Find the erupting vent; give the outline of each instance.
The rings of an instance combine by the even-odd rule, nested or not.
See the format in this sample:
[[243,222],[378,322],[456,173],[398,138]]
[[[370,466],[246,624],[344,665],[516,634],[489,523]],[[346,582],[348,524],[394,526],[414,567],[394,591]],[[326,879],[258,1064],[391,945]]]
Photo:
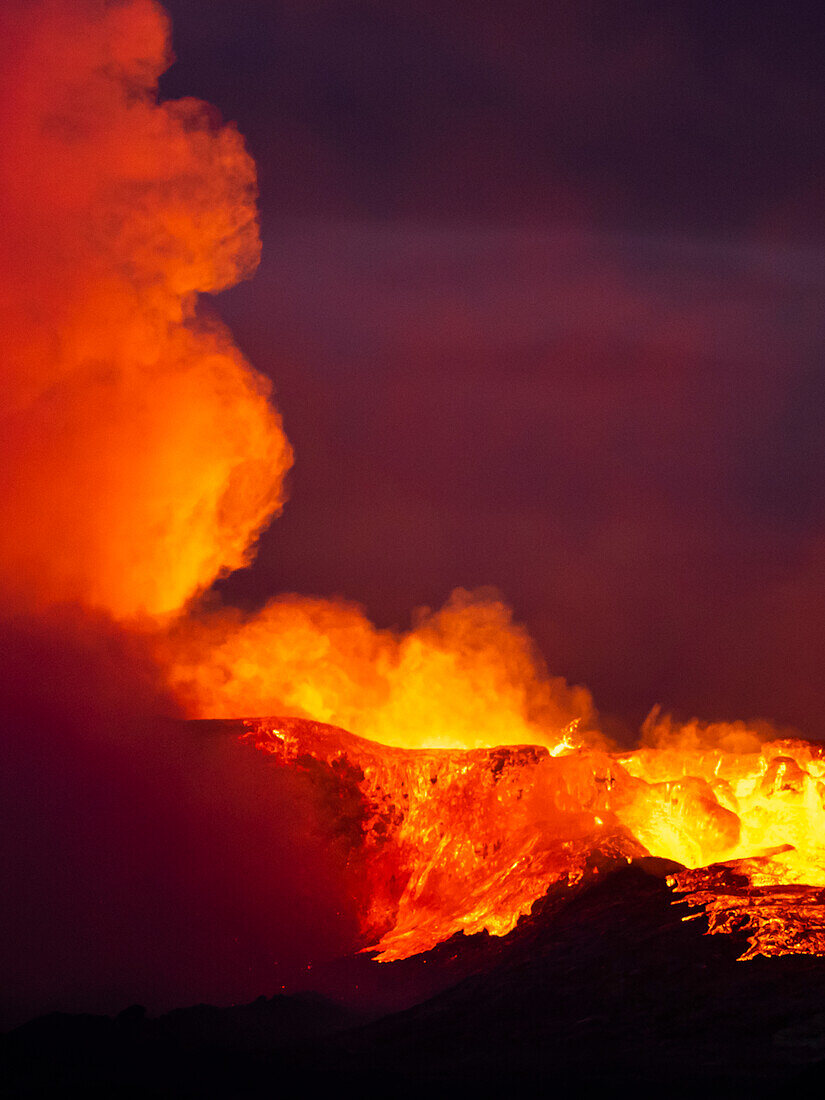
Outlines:
[[514,746],[463,751],[396,748],[373,743],[333,727],[298,718],[246,720],[242,740],[273,756],[281,765],[300,769],[325,789],[350,848],[352,863],[362,869],[369,899],[364,911],[364,931],[382,962],[425,951],[457,932],[505,935],[547,890],[568,888],[636,857],[659,856],[681,863],[668,881],[692,908],[699,907],[708,914],[711,932],[747,928],[751,945],[745,955],[825,952],[825,848],[821,846],[825,767],[822,748],[800,741],[774,741],[746,754],[704,749],[689,751],[641,749],[623,755],[564,745],[558,755],[541,746]]

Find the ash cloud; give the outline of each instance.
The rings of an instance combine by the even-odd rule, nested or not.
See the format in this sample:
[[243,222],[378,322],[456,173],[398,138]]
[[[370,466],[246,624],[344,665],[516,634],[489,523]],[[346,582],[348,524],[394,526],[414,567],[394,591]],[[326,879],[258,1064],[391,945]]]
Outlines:
[[[596,702],[634,726],[654,702],[719,719],[766,714],[815,734],[825,702],[816,665],[822,637],[822,470],[815,415],[821,350],[820,159],[808,132],[823,130],[825,103],[800,35],[795,51],[765,49],[756,15],[741,40],[720,16],[707,39],[696,34],[702,4],[607,19],[609,6],[517,5],[501,15],[460,5],[286,5],[188,4],[169,4],[200,59],[174,67],[162,87],[206,94],[238,117],[260,166],[264,223],[273,242],[258,279],[220,307],[259,369],[275,378],[298,462],[293,503],[252,566],[222,582],[222,598],[254,607],[286,589],[363,602],[380,627],[355,614],[369,645],[417,605],[439,606],[455,587],[501,587],[554,671],[594,689]],[[157,676],[159,622],[246,562],[269,517],[281,507],[291,452],[260,376],[196,300],[250,274],[258,258],[254,167],[236,131],[195,100],[157,103],[157,79],[169,59],[166,18],[151,2],[89,3],[6,4],[1,17],[4,155],[0,169],[4,394],[0,473],[5,719],[3,799],[10,907],[3,951],[17,1015],[31,1007],[122,1007],[122,991],[151,1003],[233,999],[272,989],[273,943],[298,958],[345,943],[353,925],[339,868],[306,839],[323,814],[309,794],[255,773],[220,746],[177,741],[163,718],[178,707]],[[591,714],[590,697],[557,681],[570,717]]]

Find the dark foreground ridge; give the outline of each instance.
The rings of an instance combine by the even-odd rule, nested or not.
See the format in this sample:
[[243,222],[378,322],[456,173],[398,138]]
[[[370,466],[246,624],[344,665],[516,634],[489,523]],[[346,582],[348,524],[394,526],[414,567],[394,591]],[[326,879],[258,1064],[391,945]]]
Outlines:
[[374,993],[385,983],[386,1002],[411,1000],[421,970],[431,968],[430,988],[444,987],[403,1011],[367,1012],[355,993],[342,1004],[317,993],[301,992],[228,1008],[195,1006],[152,1019],[137,1005],[115,1017],[54,1014],[33,1020],[2,1037],[2,1095],[12,1097],[61,1095],[159,1097],[293,1095],[296,1089],[352,1084],[361,1090],[446,1095],[468,1085],[479,1095],[510,1094],[516,1089],[566,1089],[571,1096],[603,1094],[625,1083],[637,1095],[776,1096],[825,1086],[825,958],[793,956],[736,961],[745,941],[740,936],[704,936],[701,920],[683,922],[686,911],[665,885],[661,861],[642,860],[591,883],[563,903],[548,897],[508,938],[459,937],[426,956],[394,965],[353,960],[351,974],[378,973]]

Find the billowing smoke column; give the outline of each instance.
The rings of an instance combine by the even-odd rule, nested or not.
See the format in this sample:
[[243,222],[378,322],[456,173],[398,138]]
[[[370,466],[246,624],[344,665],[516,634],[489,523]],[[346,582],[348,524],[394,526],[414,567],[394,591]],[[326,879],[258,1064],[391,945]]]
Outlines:
[[196,313],[197,294],[221,290],[252,272],[258,259],[254,166],[238,133],[198,100],[157,103],[157,78],[170,62],[167,19],[153,0],[12,2],[0,12],[0,128],[4,138],[0,166],[0,342],[3,378],[2,431],[0,435],[0,584],[5,596],[34,605],[71,601],[107,611],[119,619],[172,612],[222,573],[245,564],[257,534],[282,503],[282,481],[292,457],[277,414],[267,400],[267,384],[247,364],[222,326]]

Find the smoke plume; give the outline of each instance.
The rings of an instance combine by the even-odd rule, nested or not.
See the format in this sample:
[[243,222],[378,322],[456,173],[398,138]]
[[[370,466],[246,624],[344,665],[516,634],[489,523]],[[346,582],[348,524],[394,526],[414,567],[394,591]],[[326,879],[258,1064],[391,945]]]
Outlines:
[[[282,507],[292,454],[264,378],[252,369],[202,299],[252,274],[259,260],[255,167],[236,129],[199,100],[158,101],[158,78],[171,61],[168,20],[155,0],[9,0],[0,10],[0,273],[0,510],[0,724],[0,890],[6,900],[0,932],[1,1011],[8,1020],[45,1008],[118,1008],[139,997],[153,1007],[202,999],[229,1000],[276,991],[277,965],[353,947],[359,898],[342,850],[329,843],[338,809],[299,775],[271,769],[227,736],[176,719],[289,713],[335,723],[367,737],[402,746],[480,747],[527,742],[557,746],[599,737],[590,693],[551,677],[531,639],[495,593],[457,591],[441,611],[424,610],[408,633],[375,627],[356,604],[294,596],[275,597],[258,614],[203,610],[197,599],[220,577],[250,562],[260,533]],[[556,409],[559,445],[582,467],[584,451],[619,455],[639,431],[603,427],[629,372],[617,372],[604,392],[596,367],[573,416],[549,375],[542,398]],[[410,433],[424,459],[453,472],[462,465],[423,445],[415,409],[432,377],[416,371],[417,379],[399,389],[387,430]],[[495,453],[511,451],[472,414],[477,373],[467,371],[449,405],[472,423],[500,485],[513,480]],[[655,390],[678,428],[685,400],[680,385],[642,363],[636,387]],[[689,729],[697,743],[759,745],[750,728]],[[558,586],[541,529],[510,525]],[[517,410],[538,408],[534,379],[505,386]],[[618,524],[607,546],[623,564],[635,532]],[[656,716],[645,732],[652,743],[684,735]],[[578,496],[622,499],[611,483],[590,487]],[[674,431],[656,410],[665,456]],[[647,517],[649,494],[638,493],[635,508]],[[558,502],[578,495],[573,477]],[[377,467],[385,447],[364,456]]]

